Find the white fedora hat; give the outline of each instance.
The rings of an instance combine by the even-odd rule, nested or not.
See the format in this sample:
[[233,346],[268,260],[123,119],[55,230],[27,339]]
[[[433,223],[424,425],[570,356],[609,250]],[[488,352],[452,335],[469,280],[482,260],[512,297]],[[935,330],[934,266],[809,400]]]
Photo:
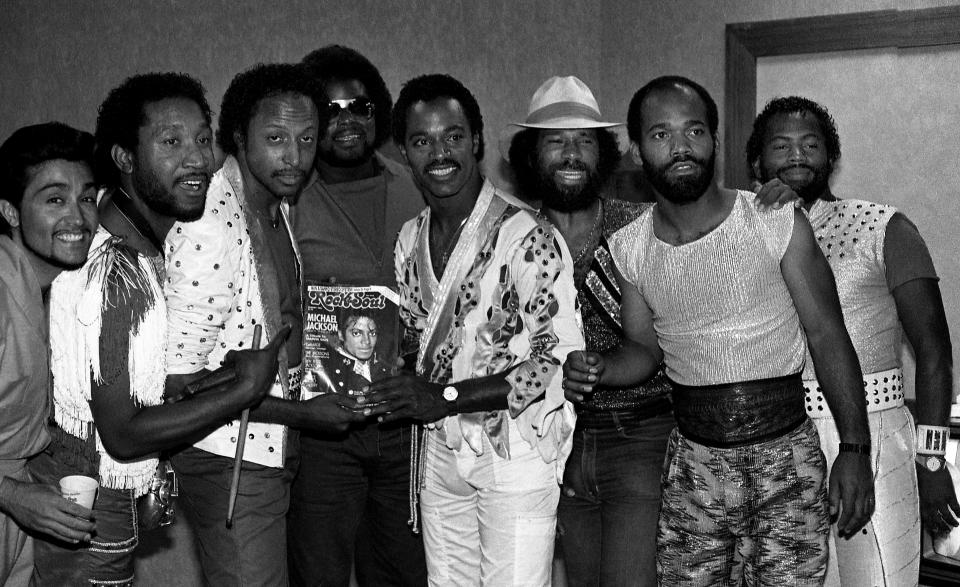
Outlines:
[[[524,128],[545,129],[602,129],[616,127],[622,127],[624,123],[604,121],[593,93],[585,83],[575,76],[553,76],[544,82],[536,91],[531,99],[526,119],[522,122],[510,123],[501,134],[499,142],[499,149],[503,158],[509,160],[509,149],[515,134]],[[622,150],[624,141],[618,140]]]

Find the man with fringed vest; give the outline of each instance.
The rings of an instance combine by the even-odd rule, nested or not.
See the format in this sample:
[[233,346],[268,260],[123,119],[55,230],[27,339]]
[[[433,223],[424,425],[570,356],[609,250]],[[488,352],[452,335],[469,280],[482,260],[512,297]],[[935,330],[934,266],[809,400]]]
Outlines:
[[372,383],[367,400],[384,421],[409,417],[427,425],[419,474],[423,530],[430,585],[549,585],[556,526],[556,510],[564,463],[570,451],[575,415],[560,386],[562,358],[584,345],[575,304],[572,263],[568,249],[546,220],[514,197],[499,190],[481,176],[479,163],[483,155],[483,122],[475,99],[457,80],[445,75],[427,75],[409,81],[402,89],[393,113],[394,136],[429,207],[402,227],[396,249],[396,267],[409,363],[417,373]]
[[166,372],[166,309],[162,291],[164,239],[175,222],[196,219],[202,212],[213,160],[209,110],[201,84],[185,74],[153,73],[133,76],[111,91],[100,109],[96,133],[96,174],[107,187],[100,204],[100,226],[94,236],[88,261],[79,270],[62,272],[51,286],[50,302],[51,360],[55,425],[50,449],[30,465],[37,476],[50,484],[72,473],[93,477],[101,483],[93,506],[97,529],[91,541],[76,545],[47,541],[37,543],[36,574],[40,585],[133,585],[133,556],[138,544],[137,498],[146,494],[157,473],[159,452],[175,447],[261,401],[272,381],[281,334],[261,352],[243,351],[229,357],[238,378],[186,402],[163,404]]

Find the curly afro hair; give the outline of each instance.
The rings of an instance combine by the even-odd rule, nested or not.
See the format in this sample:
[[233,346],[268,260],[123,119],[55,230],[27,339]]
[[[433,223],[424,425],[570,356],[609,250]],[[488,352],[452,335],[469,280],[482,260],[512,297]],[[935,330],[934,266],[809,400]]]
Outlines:
[[835,121],[825,108],[812,100],[798,96],[777,97],[769,101],[754,121],[753,129],[746,146],[746,152],[747,164],[753,174],[753,163],[759,159],[762,153],[764,140],[770,120],[778,114],[811,113],[817,120],[825,139],[828,158],[831,164],[837,161],[841,155],[840,141]]
[[299,94],[310,98],[316,106],[319,93],[318,85],[307,73],[305,68],[298,64],[259,64],[235,76],[225,92],[221,106],[216,135],[216,141],[225,154],[237,155],[239,146],[236,141],[236,136],[245,137],[250,119],[254,116],[259,102],[266,98],[288,93]]
[[378,69],[365,57],[353,49],[339,45],[328,45],[306,55],[301,62],[311,76],[321,84],[324,94],[318,102],[318,106],[325,103],[326,85],[332,82],[356,80],[362,83],[374,105],[375,136],[374,147],[379,147],[390,138],[392,101],[391,95]]
[[478,136],[479,142],[476,158],[480,162],[483,158],[484,152],[483,121],[479,106],[475,97],[463,84],[451,76],[444,74],[429,74],[413,78],[404,84],[393,110],[393,138],[397,145],[402,147],[406,136],[407,124],[406,118],[407,112],[412,105],[418,102],[430,102],[439,98],[448,98],[456,100],[462,107],[467,117],[471,132]]
[[196,102],[207,122],[211,123],[211,110],[205,96],[205,90],[200,82],[185,73],[147,73],[129,77],[119,86],[111,90],[99,109],[95,132],[96,146],[95,159],[96,163],[95,172],[98,181],[105,185],[118,185],[120,173],[113,160],[111,151],[115,144],[133,152],[137,147],[139,129],[146,122],[145,105],[167,99],[183,98]]

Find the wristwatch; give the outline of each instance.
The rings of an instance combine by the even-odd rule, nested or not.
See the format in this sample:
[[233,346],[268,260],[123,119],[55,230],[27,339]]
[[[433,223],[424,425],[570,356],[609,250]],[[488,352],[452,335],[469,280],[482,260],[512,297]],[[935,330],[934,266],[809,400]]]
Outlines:
[[945,464],[945,458],[941,455],[918,455],[916,458],[916,462],[930,472],[936,472],[942,469]]
[[459,413],[457,400],[459,396],[458,390],[453,386],[447,386],[443,389],[442,396],[447,403],[449,415],[455,415]]

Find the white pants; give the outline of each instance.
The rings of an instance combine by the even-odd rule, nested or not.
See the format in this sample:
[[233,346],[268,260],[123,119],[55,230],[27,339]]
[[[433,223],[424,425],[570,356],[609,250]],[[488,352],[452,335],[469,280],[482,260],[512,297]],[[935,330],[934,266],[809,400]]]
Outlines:
[[458,455],[437,438],[437,433],[428,433],[424,483],[421,494],[422,525],[429,584],[433,586],[550,586],[556,526],[556,516],[559,494],[554,463],[545,463],[537,452],[524,442],[513,428],[511,436],[511,460],[500,459],[484,438],[484,453],[476,457],[464,442]]
[[[825,583],[826,587],[877,587],[914,587],[919,573],[920,541],[919,501],[914,460],[916,443],[914,421],[906,407],[897,407],[868,414],[870,428],[876,502],[875,512],[866,527],[849,539],[837,538],[835,526],[830,529],[830,557]],[[812,418],[820,436],[821,446],[827,460],[829,472],[838,453],[839,437],[833,417]]]

